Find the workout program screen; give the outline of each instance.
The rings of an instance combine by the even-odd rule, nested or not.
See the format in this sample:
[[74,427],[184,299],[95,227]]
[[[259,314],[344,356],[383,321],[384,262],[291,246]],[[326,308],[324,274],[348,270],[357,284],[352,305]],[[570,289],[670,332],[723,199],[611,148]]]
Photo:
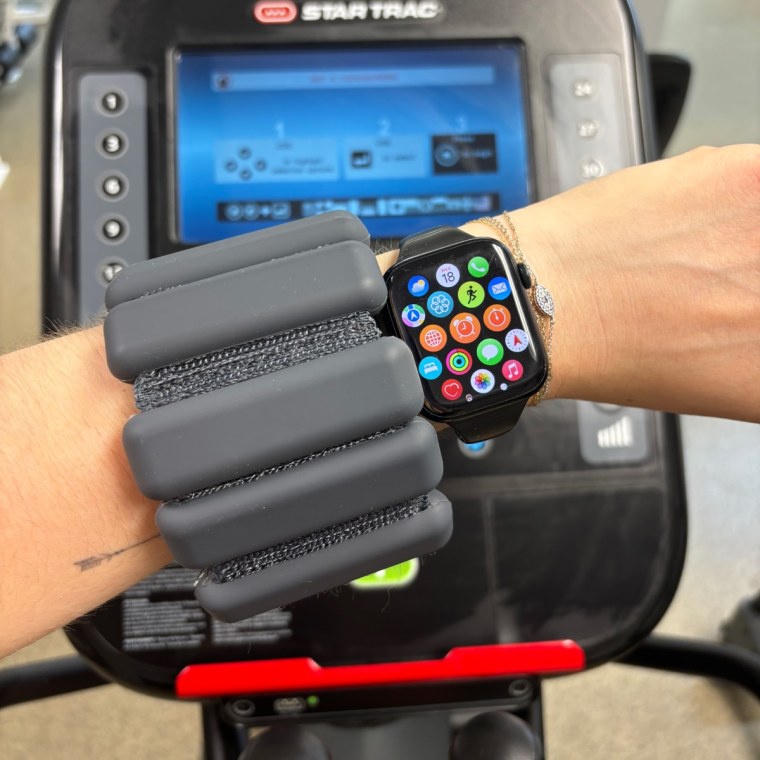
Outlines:
[[178,239],[189,244],[207,242],[334,209],[347,209],[363,219],[373,237],[400,237],[439,224],[457,225],[475,217],[525,205],[531,200],[531,179],[521,46],[515,43],[242,52],[184,51],[176,56],[176,142]]

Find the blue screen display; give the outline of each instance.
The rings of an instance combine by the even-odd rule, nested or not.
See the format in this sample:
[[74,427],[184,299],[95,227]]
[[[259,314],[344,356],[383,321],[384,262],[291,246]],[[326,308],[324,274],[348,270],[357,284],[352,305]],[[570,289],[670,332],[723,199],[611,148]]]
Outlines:
[[485,43],[479,44],[233,52],[185,51],[176,57],[176,143],[178,238],[187,243],[208,242],[337,208],[346,208],[362,218],[373,237],[399,237],[440,224],[457,225],[476,217],[526,205],[531,199],[531,177],[521,49],[517,43]]

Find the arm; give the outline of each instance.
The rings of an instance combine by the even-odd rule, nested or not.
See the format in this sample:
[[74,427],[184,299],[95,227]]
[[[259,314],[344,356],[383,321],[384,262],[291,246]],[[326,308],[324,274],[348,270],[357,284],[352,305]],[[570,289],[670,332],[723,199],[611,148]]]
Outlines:
[[[557,303],[551,396],[596,400],[668,410],[760,421],[760,396],[754,385],[760,366],[760,149],[750,146],[703,150],[667,161],[627,170],[512,214],[528,260]],[[170,557],[154,526],[155,503],[142,498],[132,481],[121,445],[121,428],[134,409],[131,388],[115,380],[106,369],[100,326],[0,357],[0,393],[5,411],[0,421],[0,612],[0,657],[101,604],[166,563]],[[492,228],[470,225],[467,231],[492,237]],[[378,257],[385,269],[395,254]]]

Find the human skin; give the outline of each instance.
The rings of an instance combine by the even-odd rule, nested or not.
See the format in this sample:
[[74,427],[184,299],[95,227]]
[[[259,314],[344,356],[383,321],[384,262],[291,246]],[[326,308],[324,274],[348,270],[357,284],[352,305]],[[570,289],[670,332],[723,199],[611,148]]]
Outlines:
[[[550,290],[556,303],[552,382],[546,398],[575,398],[760,422],[760,223],[760,146],[698,149],[682,156],[617,173],[511,214],[525,254],[539,281]],[[112,378],[106,366],[100,325],[0,357],[0,556],[0,658],[80,616],[166,564],[171,557],[154,524],[157,503],[142,497],[133,482],[121,442],[121,428],[135,410],[131,387]],[[496,237],[493,227],[474,223],[464,229],[480,236]],[[377,256],[383,271],[394,261],[394,251]]]

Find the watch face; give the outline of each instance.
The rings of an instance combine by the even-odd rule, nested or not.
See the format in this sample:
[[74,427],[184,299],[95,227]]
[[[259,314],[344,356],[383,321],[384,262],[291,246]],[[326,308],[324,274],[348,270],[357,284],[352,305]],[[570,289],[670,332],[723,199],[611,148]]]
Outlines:
[[389,310],[398,335],[409,345],[415,357],[425,394],[425,409],[435,419],[450,420],[471,415],[531,395],[541,386],[546,374],[545,354],[531,317],[527,296],[511,261],[503,248],[488,241],[475,240],[440,251],[418,256],[396,265],[387,275]]

